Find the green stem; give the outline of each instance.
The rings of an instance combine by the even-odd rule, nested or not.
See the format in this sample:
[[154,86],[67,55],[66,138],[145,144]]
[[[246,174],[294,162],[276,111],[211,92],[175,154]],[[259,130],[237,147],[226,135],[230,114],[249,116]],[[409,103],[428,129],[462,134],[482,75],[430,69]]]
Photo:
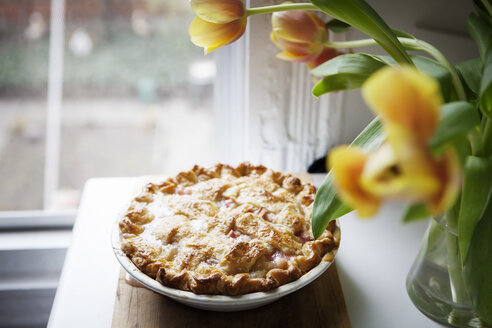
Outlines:
[[482,156],[483,148],[483,141],[482,134],[476,128],[472,128],[474,129],[470,130],[467,136],[471,146],[472,154],[474,156]]
[[464,283],[462,267],[460,254],[458,240],[457,236],[451,232],[458,230],[457,229],[457,217],[453,206],[446,214],[448,229],[446,233],[446,238],[448,265],[448,269],[452,291],[453,301],[457,303],[463,303],[467,300],[467,295]]
[[492,119],[487,117],[487,121],[485,125],[483,136],[483,151],[485,156],[487,156],[491,155],[492,151]]
[[[467,100],[465,91],[458,74],[455,68],[443,54],[436,48],[430,44],[424,41],[415,39],[403,38],[397,38],[403,46],[408,50],[424,51],[431,55],[442,65],[448,70],[451,76],[452,82],[459,99],[465,101]],[[351,48],[371,46],[377,45],[376,41],[372,39],[362,39],[364,40],[346,41],[342,41],[338,42],[334,41],[326,41],[325,43],[328,47],[337,48]]]
[[293,3],[289,4],[285,4],[270,6],[251,8],[247,9],[247,16],[277,12],[281,11],[302,10],[313,10],[320,11],[320,9],[316,6],[310,3]]
[[486,9],[489,15],[492,17],[492,6],[487,0],[483,0],[481,1],[484,6]]
[[375,40],[371,39],[360,39],[362,40],[344,41],[325,41],[325,45],[332,48],[351,48],[364,47],[378,45]]
[[436,48],[432,45],[424,41],[420,40],[414,40],[417,46],[420,46],[422,50],[433,56],[436,60],[448,70],[451,76],[452,81],[459,100],[467,101],[466,94],[460,78],[455,68],[443,54]]
[[448,259],[448,269],[452,291],[453,301],[457,303],[464,303],[467,297],[463,276],[462,268],[458,243],[458,238],[450,232],[447,232],[446,235],[447,253]]

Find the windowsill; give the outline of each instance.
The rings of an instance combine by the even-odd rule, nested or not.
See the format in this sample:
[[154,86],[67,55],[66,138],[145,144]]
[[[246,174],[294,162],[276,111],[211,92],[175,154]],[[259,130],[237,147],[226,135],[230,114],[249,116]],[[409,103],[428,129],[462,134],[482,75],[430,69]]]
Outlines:
[[0,251],[11,250],[21,250],[44,249],[53,249],[68,248],[70,244],[72,234],[71,230],[60,230],[56,231],[26,231],[0,232]]

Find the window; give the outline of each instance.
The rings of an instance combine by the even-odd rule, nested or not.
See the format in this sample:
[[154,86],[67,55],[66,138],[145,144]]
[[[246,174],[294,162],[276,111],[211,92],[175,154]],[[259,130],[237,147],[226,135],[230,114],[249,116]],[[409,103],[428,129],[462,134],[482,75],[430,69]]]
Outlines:
[[2,117],[0,124],[0,178],[3,182],[0,195],[0,210],[63,209],[75,209],[84,183],[88,178],[102,176],[133,176],[174,172],[198,163],[205,165],[210,164],[215,160],[215,144],[213,106],[213,84],[216,70],[213,56],[204,57],[201,50],[190,43],[186,32],[193,15],[188,3],[180,0],[121,0],[91,1],[32,0],[28,1],[1,1],[0,6],[0,109]]
[[190,167],[194,164],[208,165],[215,161],[215,124],[213,108],[213,92],[215,76],[214,56],[203,57],[203,52],[188,41],[187,28],[194,15],[185,0],[1,0],[0,5],[0,263],[0,307],[5,310],[0,316],[0,322],[8,326],[45,326],[47,321],[63,263],[84,182],[91,177],[124,176],[170,173]]

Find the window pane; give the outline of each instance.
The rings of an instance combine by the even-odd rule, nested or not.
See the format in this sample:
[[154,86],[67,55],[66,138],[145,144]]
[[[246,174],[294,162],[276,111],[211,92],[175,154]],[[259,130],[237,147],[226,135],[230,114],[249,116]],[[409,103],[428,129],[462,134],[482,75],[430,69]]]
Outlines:
[[43,207],[43,178],[45,143],[46,97],[48,68],[49,42],[49,1],[5,1],[0,1],[0,182],[0,210],[16,210],[39,209]]
[[86,179],[97,176],[133,176],[174,172],[189,169],[194,163],[211,164],[214,158],[214,127],[212,105],[212,91],[215,74],[214,62],[210,56],[204,57],[201,49],[191,44],[187,32],[188,26],[193,17],[187,1],[175,0],[121,1],[67,1],[66,8],[64,71],[64,96],[63,103],[59,190],[56,196],[56,207],[61,208],[73,207]]

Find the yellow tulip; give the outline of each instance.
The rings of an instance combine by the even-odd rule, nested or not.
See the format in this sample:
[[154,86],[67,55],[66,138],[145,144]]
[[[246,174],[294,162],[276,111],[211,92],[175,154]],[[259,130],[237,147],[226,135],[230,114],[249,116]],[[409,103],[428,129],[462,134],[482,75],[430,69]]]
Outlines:
[[462,181],[462,173],[460,163],[456,152],[453,147],[448,147],[441,157],[436,162],[437,169],[441,182],[440,191],[437,193],[426,202],[430,213],[435,214],[442,213],[451,206],[458,195]]
[[[374,112],[380,116],[387,139],[376,151],[366,154],[354,153],[353,148],[337,149],[331,153],[330,160],[341,199],[351,206],[359,210],[360,216],[370,216],[376,212],[383,199],[401,199],[411,204],[424,203],[431,214],[441,213],[452,204],[458,193],[461,181],[461,171],[456,153],[453,147],[446,148],[441,156],[437,157],[432,154],[428,145],[438,126],[442,101],[437,82],[430,77],[411,68],[405,67],[398,69],[387,67],[376,73],[367,80],[363,87],[363,96]],[[344,166],[353,167],[358,162],[360,172],[358,174],[348,173]],[[358,186],[356,190],[352,186]]]
[[231,43],[237,40],[243,35],[246,28],[247,17],[224,24],[218,24],[205,21],[198,17],[196,17],[192,22],[189,28],[189,32],[192,42],[196,45],[204,48],[204,53],[207,54],[220,47]]
[[383,144],[381,147],[370,155],[367,164],[364,169],[361,180],[362,185],[373,194],[386,198],[402,199],[412,203],[424,201],[438,192],[441,184],[437,171],[430,153],[424,151],[417,145],[408,143],[408,152],[403,157],[399,157],[389,142]]
[[387,127],[396,127],[411,131],[412,135],[426,141],[430,139],[434,133],[438,125],[440,112],[439,108],[442,103],[442,99],[439,84],[431,77],[414,69],[407,67],[397,69],[391,68],[382,69],[371,76],[365,83],[362,90],[363,96],[365,100],[375,113],[380,115]]
[[271,34],[271,40],[283,51],[276,56],[280,59],[296,62],[310,62],[320,55],[325,47],[324,42],[328,40],[328,32],[323,21],[314,14],[307,11],[297,11],[276,12],[272,16],[272,24],[273,30]]
[[369,156],[360,149],[356,147],[339,146],[332,150],[329,157],[329,166],[332,170],[339,192],[340,198],[350,205],[357,208],[361,216],[371,216],[376,213],[381,203],[381,199],[364,188],[361,184],[361,177],[365,166]]
[[245,32],[247,21],[246,9],[242,0],[191,0],[191,4],[192,8],[198,17],[193,20],[189,28],[189,34],[193,43],[198,46],[203,47],[205,55],[222,46],[230,44],[240,38]]
[[223,24],[238,20],[246,16],[246,11],[244,2],[240,0],[192,0],[190,1],[192,9],[196,14],[199,17],[203,20],[213,23],[219,24]]

